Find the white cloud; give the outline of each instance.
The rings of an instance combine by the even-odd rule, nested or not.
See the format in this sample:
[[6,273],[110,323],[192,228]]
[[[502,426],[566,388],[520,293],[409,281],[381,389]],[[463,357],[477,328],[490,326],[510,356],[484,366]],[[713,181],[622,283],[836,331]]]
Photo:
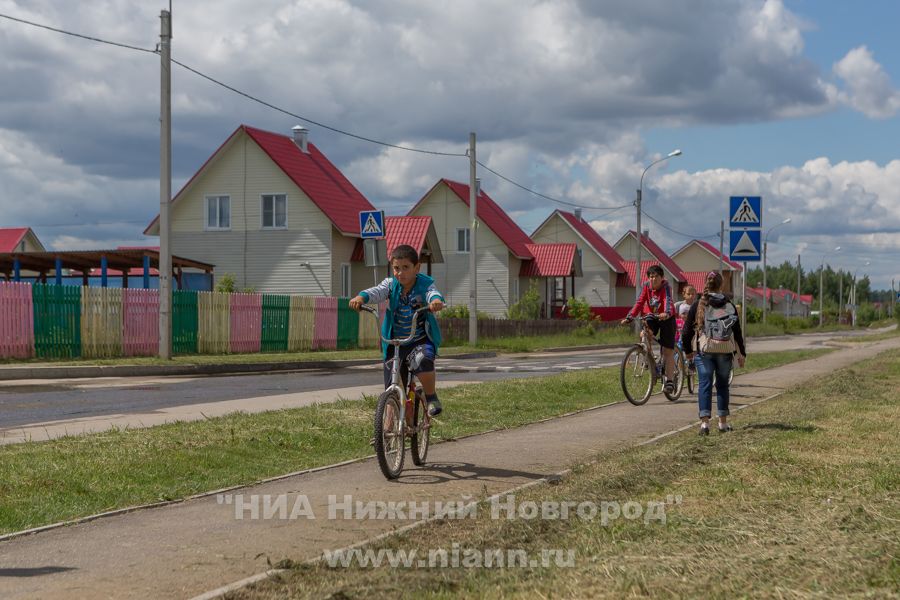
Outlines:
[[894,116],[900,109],[900,92],[893,88],[889,77],[866,46],[860,46],[848,52],[845,57],[834,65],[834,72],[846,82],[849,91],[839,93],[838,98],[846,104],[870,117],[882,119]]

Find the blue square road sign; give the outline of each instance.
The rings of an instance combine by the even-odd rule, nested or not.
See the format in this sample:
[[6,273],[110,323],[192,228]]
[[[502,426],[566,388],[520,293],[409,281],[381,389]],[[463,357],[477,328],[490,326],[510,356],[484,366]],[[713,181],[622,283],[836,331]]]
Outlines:
[[761,197],[755,196],[731,196],[729,200],[729,228],[761,228],[762,216],[762,201]]
[[761,231],[758,229],[750,229],[744,230],[730,230],[730,243],[729,258],[733,261],[744,261],[748,262],[761,260]]
[[362,211],[359,213],[360,223],[360,233],[362,238],[381,238],[385,237],[385,220],[384,211]]

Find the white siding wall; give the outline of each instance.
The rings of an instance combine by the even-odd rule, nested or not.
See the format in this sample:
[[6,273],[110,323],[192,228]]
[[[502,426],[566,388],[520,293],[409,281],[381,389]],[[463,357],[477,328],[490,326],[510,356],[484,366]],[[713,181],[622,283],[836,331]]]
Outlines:
[[[582,253],[582,263],[583,277],[575,277],[575,297],[584,297],[591,306],[615,306],[615,286],[616,274],[603,259],[590,245],[586,244],[582,237],[558,214],[554,214],[532,237],[536,243],[575,243]],[[571,283],[567,277],[567,295]],[[596,288],[597,292],[592,291]]]
[[[172,253],[180,256],[214,264],[217,279],[226,273],[234,274],[238,288],[253,287],[259,292],[319,295],[331,295],[333,290],[332,261],[332,223],[318,208],[246,134],[239,133],[172,208]],[[287,230],[263,230],[261,226],[261,198],[262,194],[287,194]],[[228,195],[231,199],[231,231],[205,231],[206,212],[205,199],[207,195]],[[299,262],[310,262],[310,267],[300,267]]]
[[[445,263],[433,265],[432,271],[436,286],[446,299],[448,305],[467,305],[469,300],[469,253],[457,251],[457,228],[468,227],[469,209],[445,184],[440,184],[425,198],[411,215],[431,215]],[[477,298],[478,310],[497,317],[503,317],[509,304],[510,270],[515,267],[514,277],[518,275],[518,268],[510,258],[508,248],[486,225],[481,224],[477,233]],[[488,282],[487,278],[492,278],[494,282]]]

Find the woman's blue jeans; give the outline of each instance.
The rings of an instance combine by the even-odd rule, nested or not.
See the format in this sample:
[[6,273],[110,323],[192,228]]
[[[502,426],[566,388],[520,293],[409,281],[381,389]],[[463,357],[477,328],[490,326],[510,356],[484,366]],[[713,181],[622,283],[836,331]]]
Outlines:
[[711,416],[713,377],[714,372],[716,379],[717,413],[719,417],[729,415],[730,390],[728,382],[734,356],[730,353],[718,353],[704,354],[700,353],[696,355],[695,363],[698,375],[698,388],[699,416],[702,418]]

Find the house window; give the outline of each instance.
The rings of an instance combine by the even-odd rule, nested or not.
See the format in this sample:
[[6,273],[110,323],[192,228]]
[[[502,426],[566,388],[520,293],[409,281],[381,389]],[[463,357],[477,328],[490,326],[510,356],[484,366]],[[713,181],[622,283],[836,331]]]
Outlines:
[[348,263],[341,263],[341,297],[351,297],[351,265]]
[[262,228],[267,229],[283,229],[287,228],[286,204],[286,195],[282,194],[273,194],[271,195],[262,195],[261,199],[262,207]]
[[470,252],[470,228],[457,228],[457,252],[464,253]]
[[206,228],[209,230],[226,230],[231,228],[230,219],[230,196],[206,196],[207,211]]
[[513,287],[512,302],[517,302],[520,298],[519,280],[514,278],[513,283]]

